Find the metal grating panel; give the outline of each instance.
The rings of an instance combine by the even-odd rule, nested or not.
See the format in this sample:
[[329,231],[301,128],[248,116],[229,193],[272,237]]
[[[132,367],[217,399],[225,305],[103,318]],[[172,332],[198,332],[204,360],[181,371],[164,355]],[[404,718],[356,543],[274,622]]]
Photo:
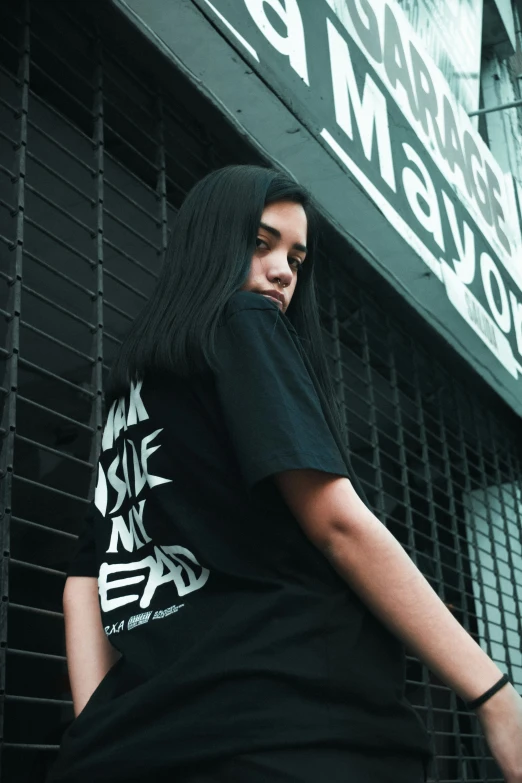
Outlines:
[[[336,269],[333,263],[321,288],[323,313],[334,375],[345,406],[350,451],[354,468],[362,480],[373,510],[399,541],[456,618],[506,672],[519,690],[522,684],[522,522],[520,421],[505,410],[494,412],[476,392],[473,382],[457,381],[421,342],[392,319],[387,312],[349,279],[340,259]],[[408,696],[425,721],[434,738],[437,757],[430,774],[435,781],[479,780],[498,781],[504,780],[490,756],[474,714],[469,712],[462,701],[415,658],[408,657]],[[333,291],[342,292],[333,302]]]
[[[104,24],[64,3],[8,0],[0,12],[0,270],[2,330],[0,345],[2,542],[0,660],[4,746],[0,769],[6,783],[43,780],[72,712],[64,654],[61,600],[65,569],[89,495],[101,432],[104,377],[123,334],[151,291],[167,244],[169,219],[192,184],[211,169],[229,162],[260,162],[242,141],[211,133],[195,103],[179,100],[174,73],[169,91],[162,87],[145,55],[116,44]],[[324,258],[319,284],[321,310],[330,362],[346,418],[345,439],[376,514],[394,534],[456,617],[522,689],[522,516],[520,423],[502,404],[486,406],[473,381],[458,380],[434,357],[429,341],[410,334],[370,293],[357,284],[345,257]],[[438,756],[431,775],[436,781],[502,780],[484,744],[477,721],[456,696],[413,657],[408,658],[408,694],[434,737]]]

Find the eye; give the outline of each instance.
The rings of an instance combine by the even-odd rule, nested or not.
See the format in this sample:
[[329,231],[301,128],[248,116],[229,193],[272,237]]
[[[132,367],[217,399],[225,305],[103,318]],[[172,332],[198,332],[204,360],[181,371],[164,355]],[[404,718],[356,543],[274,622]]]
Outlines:
[[303,264],[303,262],[298,258],[290,258],[289,261],[295,265],[294,268],[298,271],[300,270]]
[[268,246],[267,242],[260,237],[257,237],[256,240],[256,246],[259,247],[261,246],[259,245],[266,245],[264,246],[268,248]]

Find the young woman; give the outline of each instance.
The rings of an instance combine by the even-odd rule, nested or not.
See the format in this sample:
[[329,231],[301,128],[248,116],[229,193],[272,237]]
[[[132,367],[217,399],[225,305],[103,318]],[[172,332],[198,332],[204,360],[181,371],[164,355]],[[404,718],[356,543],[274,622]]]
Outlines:
[[433,751],[423,723],[404,696],[405,644],[464,699],[473,701],[495,686],[477,712],[489,743],[509,783],[522,782],[522,700],[497,667],[453,617],[395,539],[369,509],[339,435],[342,425],[323,353],[313,271],[317,221],[308,193],[284,174],[269,168],[236,165],[213,172],[193,188],[180,209],[157,289],[131,328],[113,365],[106,397],[107,414],[99,457],[96,491],[68,576],[64,596],[67,654],[76,719],[66,733],[51,782],[140,783],[145,780],[184,783],[312,783],[421,783]]

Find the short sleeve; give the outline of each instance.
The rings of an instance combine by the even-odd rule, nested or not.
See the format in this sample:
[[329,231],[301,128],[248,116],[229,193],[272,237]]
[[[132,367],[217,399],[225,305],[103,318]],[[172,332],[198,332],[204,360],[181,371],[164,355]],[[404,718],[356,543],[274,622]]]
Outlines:
[[92,502],[85,516],[82,528],[67,569],[67,576],[98,576],[98,566],[96,556],[96,551],[94,531],[94,519],[95,509],[94,502]]
[[257,304],[258,294],[249,293],[241,300],[243,307],[235,307],[217,331],[216,346],[217,359],[216,388],[223,415],[244,478],[250,490],[258,482],[273,474],[290,469],[314,469],[350,478],[350,474],[322,410],[321,403],[314,384],[296,343],[299,338],[275,304],[263,299]]

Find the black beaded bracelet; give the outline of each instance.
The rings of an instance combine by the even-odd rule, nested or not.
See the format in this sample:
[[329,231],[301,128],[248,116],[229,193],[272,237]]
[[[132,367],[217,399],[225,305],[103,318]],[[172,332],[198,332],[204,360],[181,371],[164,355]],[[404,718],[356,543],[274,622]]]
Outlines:
[[481,696],[474,700],[467,703],[467,707],[472,710],[473,710],[480,706],[492,696],[506,684],[510,681],[507,675],[503,675],[503,676],[500,680]]

